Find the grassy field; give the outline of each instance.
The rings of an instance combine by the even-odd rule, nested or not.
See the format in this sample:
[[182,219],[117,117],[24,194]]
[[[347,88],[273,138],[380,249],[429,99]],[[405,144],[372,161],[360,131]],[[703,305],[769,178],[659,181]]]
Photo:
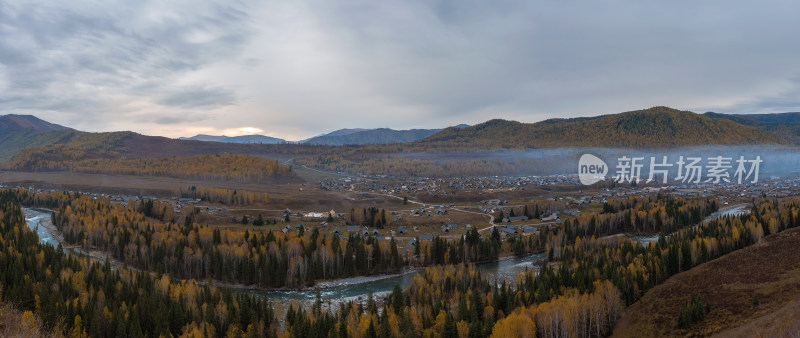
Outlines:
[[[614,337],[705,336],[719,334],[726,336],[755,337],[800,336],[800,259],[800,229],[792,229],[765,238],[758,244],[732,253],[669,278],[665,283],[652,289],[641,299],[625,310],[623,316],[614,329]],[[704,320],[691,326],[689,330],[676,330],[676,323],[679,310],[687,299],[693,295],[700,295],[711,305],[711,311]],[[758,302],[753,302],[757,296]]]
[[281,209],[286,208],[321,211],[371,207],[386,208],[401,206],[403,201],[395,198],[372,194],[365,196],[356,192],[321,191],[316,190],[314,181],[306,181],[302,176],[258,183],[247,183],[216,181],[202,181],[163,177],[143,176],[91,174],[62,172],[17,172],[5,171],[0,173],[0,183],[10,186],[33,186],[46,189],[88,191],[115,194],[151,195],[163,198],[172,197],[178,189],[186,189],[191,186],[262,192],[269,193],[270,201],[265,209]]

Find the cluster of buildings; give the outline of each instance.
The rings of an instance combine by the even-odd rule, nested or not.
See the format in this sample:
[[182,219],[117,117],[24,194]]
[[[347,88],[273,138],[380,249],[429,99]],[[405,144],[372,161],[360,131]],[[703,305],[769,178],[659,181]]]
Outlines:
[[534,235],[538,235],[539,231],[540,231],[538,227],[536,227],[529,225],[504,225],[498,227],[501,234],[501,236],[507,237],[516,235],[529,236]]
[[524,189],[526,185],[545,186],[570,185],[577,185],[581,183],[576,175],[552,175],[550,176],[501,176],[458,178],[419,178],[396,181],[385,180],[380,178],[372,179],[357,177],[346,177],[335,179],[324,179],[319,182],[319,189],[324,190],[364,191],[394,195],[411,194],[427,194],[443,196],[459,192],[489,192],[514,191]]

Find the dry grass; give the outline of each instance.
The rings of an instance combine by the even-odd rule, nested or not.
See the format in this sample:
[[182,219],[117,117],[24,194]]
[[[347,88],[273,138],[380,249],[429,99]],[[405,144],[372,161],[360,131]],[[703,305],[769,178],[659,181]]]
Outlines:
[[[647,292],[642,299],[628,308],[614,329],[614,336],[622,337],[669,336],[705,336],[719,334],[730,336],[798,336],[800,329],[800,275],[800,229],[792,229],[763,239],[761,243],[735,252],[672,277],[663,284]],[[675,329],[679,309],[690,296],[698,293],[711,304],[712,311],[704,321],[695,324],[688,330]],[[754,299],[757,295],[760,305],[754,305]]]
[[371,194],[365,198],[356,192],[320,191],[315,188],[315,183],[307,183],[307,186],[302,186],[303,180],[297,177],[289,179],[279,179],[273,182],[257,183],[243,183],[219,181],[202,181],[161,177],[91,174],[60,172],[6,172],[0,172],[0,182],[5,185],[33,186],[48,189],[88,191],[116,194],[152,195],[160,197],[171,197],[179,189],[186,189],[191,186],[196,186],[270,193],[270,203],[263,209],[281,209],[286,208],[302,210],[325,211],[332,210],[350,210],[350,208],[366,208],[371,206],[388,209],[402,205],[402,201],[394,198]]

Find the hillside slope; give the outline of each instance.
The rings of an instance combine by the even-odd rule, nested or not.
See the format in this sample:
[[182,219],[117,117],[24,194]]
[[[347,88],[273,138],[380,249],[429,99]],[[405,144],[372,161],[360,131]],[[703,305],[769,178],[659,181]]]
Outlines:
[[54,142],[73,132],[70,128],[47,122],[31,115],[19,115],[9,114],[0,116],[0,159],[6,159],[28,146],[37,146]]
[[[754,337],[759,336],[780,336],[789,333],[800,334],[800,324],[796,320],[800,313],[800,260],[794,259],[800,256],[800,227],[763,238],[761,243],[734,252],[671,277],[664,283],[650,290],[637,302],[627,308],[614,330],[614,336],[627,337],[706,335],[721,333],[726,335]],[[691,295],[700,295],[711,304],[711,312],[704,320],[693,325],[688,332],[676,330],[676,320],[680,308]],[[754,305],[756,295],[760,304]]]
[[92,133],[72,131],[57,138],[51,137],[53,133],[62,133],[59,131],[38,135],[35,144],[16,153],[1,166],[6,169],[28,171],[47,171],[60,170],[65,166],[65,162],[93,159],[126,159],[159,158],[177,156],[188,156],[212,154],[244,154],[279,159],[315,154],[328,150],[329,147],[274,144],[244,144],[177,140],[164,137],[148,136],[130,132]]
[[709,112],[703,115],[714,118],[725,119],[744,125],[755,127],[780,137],[796,145],[800,145],[800,113],[793,112],[789,113],[771,114],[725,114]]
[[588,118],[560,119],[553,119],[531,124],[502,120],[493,120],[464,129],[449,128],[417,142],[417,147],[446,148],[464,147],[492,149],[503,148],[605,147],[668,147],[702,145],[743,145],[766,144],[785,144],[786,141],[770,133],[751,126],[747,126],[725,119],[712,118],[687,111],[681,111],[666,107],[656,107],[648,109]]
[[312,139],[317,137],[334,136],[341,136],[355,133],[359,132],[372,130],[373,129],[357,128],[342,128],[344,129],[339,129],[332,132],[320,135],[304,140],[299,141],[299,143],[304,143]]
[[66,127],[48,122],[31,115],[23,115],[10,114],[6,115],[0,116],[0,135],[4,135],[7,133],[26,129],[38,132],[44,132],[67,129],[71,129]]
[[743,115],[753,119],[765,123],[800,123],[800,112],[788,112],[786,113],[778,113],[756,114],[747,114]]
[[329,134],[319,136],[303,141],[304,144],[333,145],[381,144],[409,142],[418,140],[429,136],[441,130],[442,129],[422,129],[396,130],[385,128],[364,130],[348,133],[331,135]]
[[217,136],[211,135],[199,134],[191,137],[182,137],[178,140],[190,140],[211,142],[234,143],[244,143],[267,144],[273,144],[286,143],[286,140],[262,135],[245,135],[228,137],[230,136]]
[[349,132],[332,138],[338,138],[337,144],[396,142],[389,144],[369,144],[342,146],[316,145],[311,142],[303,144],[246,144],[179,140],[130,132],[86,133],[47,123],[34,117],[7,116],[0,120],[0,159],[6,162],[4,167],[22,170],[47,170],[60,166],[55,162],[117,158],[148,158],[213,154],[245,154],[267,157],[280,160],[314,158],[319,160],[301,162],[307,165],[324,168],[336,165],[358,170],[351,162],[402,153],[477,152],[499,150],[520,150],[538,148],[581,147],[648,148],[706,145],[744,145],[791,144],[785,139],[753,126],[744,125],[725,118],[710,117],[664,107],[656,107],[649,109],[595,117],[567,119],[554,119],[532,124],[501,120],[493,120],[473,126],[451,127],[417,141],[406,142],[433,132],[425,129],[400,131],[385,129]]

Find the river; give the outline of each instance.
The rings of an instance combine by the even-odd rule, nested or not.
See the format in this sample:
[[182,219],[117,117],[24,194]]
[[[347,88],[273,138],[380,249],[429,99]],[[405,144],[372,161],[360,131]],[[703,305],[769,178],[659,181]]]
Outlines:
[[[747,209],[749,204],[737,204],[723,207],[706,217],[702,222],[707,222],[711,220],[727,216],[739,216],[751,212]],[[660,235],[656,234],[646,234],[642,235],[628,234],[615,234],[602,237],[599,239],[606,239],[624,236],[635,241],[646,247],[649,243],[658,242]],[[692,227],[700,226],[698,224]],[[670,233],[667,237],[671,236]]]
[[33,209],[23,208],[24,213],[26,222],[28,227],[32,230],[37,233],[41,242],[47,244],[49,244],[53,246],[57,246],[59,242],[50,234],[50,231],[43,226],[40,226],[40,221],[45,218],[50,218],[52,214],[37,209]]
[[721,208],[704,219],[704,222],[723,217],[728,216],[740,216],[751,211],[747,209],[749,204],[744,203],[740,204],[725,206]]
[[[415,275],[421,273],[423,269],[412,269],[400,274],[392,275],[358,277],[319,282],[317,288],[300,290],[258,290],[242,289],[243,292],[266,296],[271,299],[278,308],[284,308],[292,301],[305,305],[312,304],[318,291],[326,304],[333,305],[351,300],[360,301],[366,300],[370,291],[378,298],[386,297],[392,290],[396,284],[405,287],[411,284]],[[511,282],[517,273],[526,269],[537,270],[539,265],[546,260],[546,254],[535,254],[527,256],[503,259],[496,262],[487,263],[476,265],[482,274],[498,282],[504,279]],[[40,209],[23,208],[28,227],[39,235],[41,242],[55,246],[59,244],[60,236],[51,233],[53,227],[49,230],[39,222],[44,219],[51,217],[51,213]],[[77,251],[67,250],[74,255]]]
[[[319,282],[316,288],[300,290],[246,290],[242,291],[269,297],[279,306],[294,301],[305,304],[310,304],[315,298],[318,290],[323,300],[330,304],[353,300],[366,300],[368,294],[372,291],[376,298],[384,297],[390,293],[396,284],[405,287],[411,284],[415,275],[421,273],[423,269],[412,269],[400,274],[392,275],[358,277]],[[536,269],[546,258],[546,254],[537,254],[527,256],[504,259],[496,262],[481,264],[477,266],[483,275],[499,282],[504,279],[511,282],[517,273],[526,269]],[[51,216],[51,212],[39,209],[23,208],[28,227],[36,232],[43,243],[57,246],[60,239],[59,234],[51,234],[52,226],[48,231],[47,227],[41,225],[40,221]],[[740,204],[723,208],[706,218],[708,220],[729,215],[739,215],[747,211],[747,204]],[[649,235],[641,236],[625,235],[645,245],[658,240],[658,235]],[[76,254],[73,250],[67,251]]]

